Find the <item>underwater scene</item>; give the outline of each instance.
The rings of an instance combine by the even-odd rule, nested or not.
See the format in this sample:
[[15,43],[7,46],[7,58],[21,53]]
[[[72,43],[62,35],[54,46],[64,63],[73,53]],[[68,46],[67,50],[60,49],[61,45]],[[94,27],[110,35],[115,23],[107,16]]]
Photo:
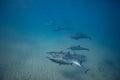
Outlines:
[[120,0],[0,0],[0,80],[120,80]]

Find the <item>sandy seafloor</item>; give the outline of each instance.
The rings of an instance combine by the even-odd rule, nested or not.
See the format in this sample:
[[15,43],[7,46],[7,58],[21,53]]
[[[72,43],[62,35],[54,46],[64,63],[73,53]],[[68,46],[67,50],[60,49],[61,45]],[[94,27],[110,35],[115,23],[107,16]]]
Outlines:
[[[24,41],[19,41],[13,42],[15,43],[2,41],[0,46],[1,50],[0,63],[0,80],[120,80],[119,74],[120,74],[119,56],[116,56],[110,49],[95,42],[94,39],[90,40],[85,39],[76,41],[77,40],[72,40],[65,35],[62,37],[63,36],[49,38],[49,35],[48,37],[34,38],[36,37],[30,38],[23,38]],[[49,51],[62,51],[60,50],[66,51],[70,51],[66,49],[66,48],[73,45],[77,45],[78,44],[82,45],[85,47],[90,48],[90,51],[77,51],[78,54],[82,54],[87,56],[87,61],[84,63],[85,67],[86,67],[90,69],[86,75],[82,69],[83,68],[79,68],[73,65],[63,65],[59,66],[58,64],[52,62],[45,57],[49,55],[45,53]]]

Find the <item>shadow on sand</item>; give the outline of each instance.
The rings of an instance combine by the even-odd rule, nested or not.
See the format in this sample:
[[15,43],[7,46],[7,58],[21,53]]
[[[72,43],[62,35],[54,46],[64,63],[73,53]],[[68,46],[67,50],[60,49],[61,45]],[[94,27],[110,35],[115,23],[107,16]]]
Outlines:
[[82,69],[81,70],[77,69],[76,70],[68,71],[65,70],[61,72],[62,75],[69,80],[84,80],[83,77],[83,75],[86,75]]

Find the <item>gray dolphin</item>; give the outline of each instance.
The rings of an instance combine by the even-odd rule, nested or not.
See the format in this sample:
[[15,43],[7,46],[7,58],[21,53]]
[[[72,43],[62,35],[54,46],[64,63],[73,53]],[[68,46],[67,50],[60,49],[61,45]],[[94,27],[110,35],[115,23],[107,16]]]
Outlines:
[[[84,61],[86,61],[86,56],[77,54],[76,55],[70,54],[69,55],[67,54],[68,55],[58,57],[56,58],[52,57],[54,58],[47,57],[49,60],[60,65],[76,65],[78,67],[83,69],[85,73],[85,74],[90,70],[86,68],[85,68],[83,64]],[[61,55],[60,53],[59,55]]]
[[72,46],[66,49],[69,49],[73,51],[80,50],[85,50],[89,51],[89,49],[87,48],[82,47],[79,45],[75,46]]
[[46,57],[53,62],[58,63],[60,65],[72,65],[72,63],[65,60],[61,58],[54,58]]
[[[83,67],[82,63],[86,61],[86,56],[77,54],[75,55],[70,53],[69,51],[67,52],[60,51],[60,52],[54,52],[54,51],[48,52],[48,54],[50,54],[51,55],[51,57],[46,57],[53,62],[60,64],[60,65],[72,65],[72,64],[77,65],[78,67]],[[52,58],[51,58],[52,57]]]
[[79,67],[83,67],[82,66],[77,59],[63,59],[62,57],[60,58],[53,58],[47,57],[48,59],[55,63],[58,63],[60,65],[72,65],[73,64]]
[[69,28],[65,27],[59,27],[61,26],[57,27],[54,29],[52,30],[55,31],[60,31],[69,30]]
[[47,52],[48,55],[49,53],[52,57],[57,58],[61,57],[62,55],[62,57],[70,54],[69,50],[68,52],[64,52],[62,51],[58,52],[50,51],[51,52]]
[[68,56],[66,56],[63,58],[69,61],[71,61],[71,63],[83,69],[85,74],[87,74],[87,73],[90,69],[85,67],[83,64],[83,62],[85,62],[87,58],[86,56],[78,54],[74,55],[75,54],[71,54]]
[[92,38],[88,36],[85,34],[81,33],[77,33],[75,34],[70,36],[71,39],[75,39],[75,40],[89,38],[87,39],[91,39]]
[[69,27],[59,26],[55,28],[51,31],[57,31],[55,32],[62,31],[69,31],[73,29]]
[[77,61],[78,62],[83,66],[83,62],[85,62],[87,58],[86,56],[78,54],[74,55],[75,54],[70,54],[65,56],[62,58],[69,61],[69,60],[73,61]]

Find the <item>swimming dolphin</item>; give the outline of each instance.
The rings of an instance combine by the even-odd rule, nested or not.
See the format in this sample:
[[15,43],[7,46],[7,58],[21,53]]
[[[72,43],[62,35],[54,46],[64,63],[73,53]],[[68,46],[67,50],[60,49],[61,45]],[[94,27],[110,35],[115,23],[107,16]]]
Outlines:
[[[87,61],[86,60],[86,56],[85,55],[77,54],[71,54],[70,51],[66,52],[60,51],[57,52],[53,51],[49,51],[51,52],[47,52],[48,55],[49,53],[51,57],[47,57],[49,60],[60,65],[75,65],[80,68],[82,68],[83,71],[84,69],[85,74],[90,70],[88,69],[85,67],[84,68],[83,62]],[[80,45],[77,46],[80,47]]]
[[67,29],[64,27],[55,27],[57,28],[53,29],[53,31],[62,31]]
[[73,64],[79,67],[83,67],[82,66],[77,59],[68,59],[58,58],[54,58],[46,57],[53,62],[58,63],[60,65],[72,65]]
[[60,27],[56,27],[56,28],[52,30],[55,31],[64,31],[71,30],[71,28],[65,27],[64,27],[58,26]]
[[57,52],[53,51],[50,51],[46,53],[49,54],[64,54],[64,52],[62,51]]
[[71,59],[75,59],[79,61],[81,63],[85,62],[87,58],[86,56],[78,54],[71,54],[70,51],[66,52],[60,51],[61,52],[56,52],[50,51],[52,52],[46,52],[49,54],[54,58],[61,58],[69,60]]
[[83,55],[77,54],[73,55],[75,54],[69,54],[71,55],[67,55],[62,58],[69,61],[72,60],[70,61],[74,61],[77,62],[75,61],[79,62],[83,67],[83,62],[85,62],[87,58],[87,57]]
[[83,64],[83,62],[85,62],[87,57],[83,55],[78,54],[74,55],[75,54],[70,54],[69,56],[63,57],[67,60],[70,60],[72,63],[73,64],[77,66],[78,66],[78,67],[83,69],[85,74],[87,74],[90,69],[85,67]]
[[75,65],[79,67],[83,67],[83,65],[76,59],[69,59],[68,61]]
[[64,52],[62,51],[58,52],[50,51],[52,52],[47,52],[48,55],[49,53],[52,57],[57,58],[62,56],[62,57],[70,54],[69,50],[68,52]]
[[70,36],[71,39],[75,39],[75,40],[89,38],[87,39],[91,39],[92,38],[88,36],[85,34],[81,33],[77,33],[75,34]]
[[61,58],[54,58],[46,57],[53,62],[58,63],[60,65],[72,65],[72,63],[65,60]]
[[82,47],[79,45],[75,46],[72,46],[66,49],[69,49],[73,51],[80,50],[85,50],[89,51],[89,49],[87,48]]

